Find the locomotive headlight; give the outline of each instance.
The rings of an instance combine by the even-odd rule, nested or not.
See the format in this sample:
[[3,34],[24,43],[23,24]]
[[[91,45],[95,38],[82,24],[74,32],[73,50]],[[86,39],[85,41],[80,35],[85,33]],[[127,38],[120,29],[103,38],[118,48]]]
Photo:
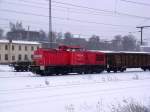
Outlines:
[[40,70],[45,70],[45,66],[40,66]]

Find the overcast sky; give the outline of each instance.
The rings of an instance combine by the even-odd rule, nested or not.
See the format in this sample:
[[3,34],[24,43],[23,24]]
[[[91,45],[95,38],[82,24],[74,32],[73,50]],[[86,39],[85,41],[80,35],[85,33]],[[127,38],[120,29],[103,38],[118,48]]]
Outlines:
[[[81,34],[81,37],[88,38],[90,35],[95,34],[100,36],[100,38],[105,39],[110,39],[115,35],[119,34],[123,35],[127,35],[130,32],[136,36],[136,38],[140,40],[140,34],[138,29],[136,29],[136,26],[145,25],[150,25],[150,19],[144,19],[150,17],[150,4],[150,0],[126,0],[131,2],[127,2],[120,0],[53,0],[52,3],[52,17],[53,31],[60,32],[66,32],[68,31],[74,34]],[[48,31],[48,0],[0,0],[0,28],[4,28],[8,30],[9,25],[9,21],[16,22],[18,19],[18,21],[22,21],[25,28],[27,29],[28,26],[30,26],[30,30],[35,30],[39,31],[41,29]],[[99,10],[96,10],[84,8],[70,6],[68,5],[60,4],[60,2],[74,4],[74,5],[83,6],[91,8],[97,9]],[[150,38],[150,28],[144,30],[144,38],[145,40]],[[125,16],[116,14],[115,12],[119,12],[143,17],[144,18],[137,17]],[[131,3],[132,2],[133,2],[144,3],[148,5]],[[106,12],[106,11],[110,11],[111,13]],[[16,11],[18,13],[13,13]],[[104,10],[105,11],[100,11],[100,10]]]

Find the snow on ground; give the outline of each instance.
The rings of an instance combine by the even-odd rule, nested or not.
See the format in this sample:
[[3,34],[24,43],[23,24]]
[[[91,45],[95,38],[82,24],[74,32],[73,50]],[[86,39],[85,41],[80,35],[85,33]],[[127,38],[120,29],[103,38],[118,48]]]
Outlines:
[[150,102],[150,92],[148,91],[150,88],[150,72],[148,71],[144,72],[139,69],[130,69],[124,73],[111,73],[109,74],[105,72],[101,74],[81,75],[76,75],[56,76],[40,77],[33,74],[29,72],[14,72],[10,70],[8,66],[2,66],[1,64],[0,69],[0,112],[34,112],[32,111],[41,112],[105,112],[109,112],[113,105],[122,104],[126,103],[132,99],[146,105]]
[[0,65],[0,72],[11,71],[13,71],[13,68],[12,68],[7,65]]

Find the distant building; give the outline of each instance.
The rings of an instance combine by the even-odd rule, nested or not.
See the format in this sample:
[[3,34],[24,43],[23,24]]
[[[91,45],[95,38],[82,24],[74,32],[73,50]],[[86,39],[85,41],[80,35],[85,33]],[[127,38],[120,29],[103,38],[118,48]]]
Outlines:
[[7,39],[11,40],[9,39],[14,40],[20,40],[33,41],[39,41],[40,39],[40,33],[36,31],[29,31],[21,30],[17,30],[15,31],[11,31],[7,33]]
[[1,64],[5,64],[18,61],[31,61],[32,59],[34,50],[39,49],[37,48],[41,48],[41,44],[37,42],[25,41],[14,41],[4,40],[0,40],[0,62]]

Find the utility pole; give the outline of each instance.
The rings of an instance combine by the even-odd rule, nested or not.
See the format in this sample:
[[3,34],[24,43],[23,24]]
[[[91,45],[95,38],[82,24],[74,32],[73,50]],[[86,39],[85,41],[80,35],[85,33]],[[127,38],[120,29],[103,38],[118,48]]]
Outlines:
[[30,37],[30,31],[29,33],[30,29],[30,26],[28,26],[27,37],[28,40]]
[[140,28],[141,32],[140,30],[141,34],[141,45],[143,45],[143,29],[146,28],[150,27],[150,26],[140,26],[135,28]]
[[50,44],[50,48],[54,47],[53,46],[52,43],[53,45],[52,32],[52,19],[51,6],[51,0],[49,0],[49,38]]

